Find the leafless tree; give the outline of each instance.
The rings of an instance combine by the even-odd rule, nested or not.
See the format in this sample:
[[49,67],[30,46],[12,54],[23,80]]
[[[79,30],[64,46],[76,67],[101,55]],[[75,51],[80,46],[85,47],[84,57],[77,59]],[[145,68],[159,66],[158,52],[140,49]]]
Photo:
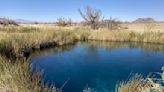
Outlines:
[[103,19],[102,15],[101,10],[91,8],[90,6],[87,6],[85,10],[85,12],[82,12],[80,9],[78,10],[80,14],[85,21],[86,24],[90,26],[91,26],[92,29],[98,29],[100,24],[101,23]]

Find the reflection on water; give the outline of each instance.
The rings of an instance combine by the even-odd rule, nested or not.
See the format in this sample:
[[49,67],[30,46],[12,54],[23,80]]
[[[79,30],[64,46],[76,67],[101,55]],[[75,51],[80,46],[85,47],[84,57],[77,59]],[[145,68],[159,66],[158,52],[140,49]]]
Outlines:
[[44,70],[44,78],[45,82],[50,82],[54,84],[58,87],[62,86],[62,85],[65,81],[69,79],[68,83],[66,84],[64,88],[63,87],[64,92],[82,92],[83,89],[87,86],[91,87],[98,91],[99,92],[109,92],[113,91],[117,82],[122,80],[126,80],[128,77],[130,73],[138,73],[142,74],[146,76],[147,75],[151,72],[160,72],[161,68],[164,64],[164,47],[163,45],[139,43],[107,42],[89,41],[87,42],[79,42],[73,45],[69,45],[60,47],[53,48],[39,52],[37,52],[33,53],[31,57],[32,65],[32,69],[34,70],[39,67],[40,68]]
[[[160,53],[158,52],[164,53],[164,45],[160,44],[145,43],[131,42],[132,43],[128,42],[111,42],[101,41],[103,42],[99,41],[88,41],[86,42],[86,41],[81,44],[80,42],[80,45],[81,47],[86,46],[90,46],[92,49],[92,47],[101,48],[105,48],[105,49],[110,51],[110,50],[114,49],[123,48],[140,48],[144,50],[146,52],[155,52]],[[41,51],[37,51],[33,53],[32,54],[33,57],[44,55],[47,55],[51,53],[56,53],[64,51],[68,51],[72,49],[77,45],[73,44],[70,44],[72,45],[59,46],[61,47],[53,48],[45,49]]]

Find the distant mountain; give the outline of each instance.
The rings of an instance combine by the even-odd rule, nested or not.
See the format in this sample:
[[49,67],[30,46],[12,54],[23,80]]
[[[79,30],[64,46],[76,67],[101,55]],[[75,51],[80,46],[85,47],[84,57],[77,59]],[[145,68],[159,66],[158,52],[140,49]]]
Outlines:
[[14,21],[19,24],[54,24],[54,22],[43,22],[33,21],[21,19],[15,19]]
[[21,19],[15,19],[14,21],[19,24],[32,24],[36,22],[32,21]]
[[18,25],[17,22],[14,21],[14,20],[6,18],[0,18],[0,24],[5,25],[11,25],[9,24],[14,25]]
[[0,22],[5,22],[10,20],[6,18],[0,18]]
[[21,19],[17,19],[13,20],[15,19],[4,18],[0,18],[0,22],[1,24],[4,23],[11,22],[11,21],[16,23],[19,24],[32,24],[37,22]]
[[139,18],[134,21],[132,22],[135,23],[140,23],[153,22],[157,22],[152,18]]

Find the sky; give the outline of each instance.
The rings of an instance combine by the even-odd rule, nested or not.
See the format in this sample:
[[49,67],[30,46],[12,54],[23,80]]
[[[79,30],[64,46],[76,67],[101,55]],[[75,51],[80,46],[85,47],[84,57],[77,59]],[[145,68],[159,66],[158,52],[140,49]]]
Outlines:
[[22,19],[34,21],[47,22],[51,22],[56,21],[59,17],[70,18],[74,21],[81,21],[82,19],[78,12],[78,9],[84,10],[86,6],[90,6],[96,9],[100,9],[101,10],[104,17],[106,18],[110,18],[111,16],[115,18],[117,18],[123,21],[130,21],[134,20],[138,18],[145,17],[143,18],[149,17],[153,18],[157,20],[164,20],[164,0],[0,0],[0,17],[4,17],[14,19]]

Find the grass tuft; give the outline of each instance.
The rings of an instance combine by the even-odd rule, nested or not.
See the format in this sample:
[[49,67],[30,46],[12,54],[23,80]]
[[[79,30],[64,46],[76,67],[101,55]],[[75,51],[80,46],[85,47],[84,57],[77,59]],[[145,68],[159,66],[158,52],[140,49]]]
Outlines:
[[54,87],[49,87],[43,84],[43,82],[41,80],[41,74],[39,72],[33,73],[32,73],[30,69],[30,65],[26,62],[20,61],[14,63],[14,62],[9,61],[5,59],[0,58],[0,92],[59,92],[59,89],[58,89]]

